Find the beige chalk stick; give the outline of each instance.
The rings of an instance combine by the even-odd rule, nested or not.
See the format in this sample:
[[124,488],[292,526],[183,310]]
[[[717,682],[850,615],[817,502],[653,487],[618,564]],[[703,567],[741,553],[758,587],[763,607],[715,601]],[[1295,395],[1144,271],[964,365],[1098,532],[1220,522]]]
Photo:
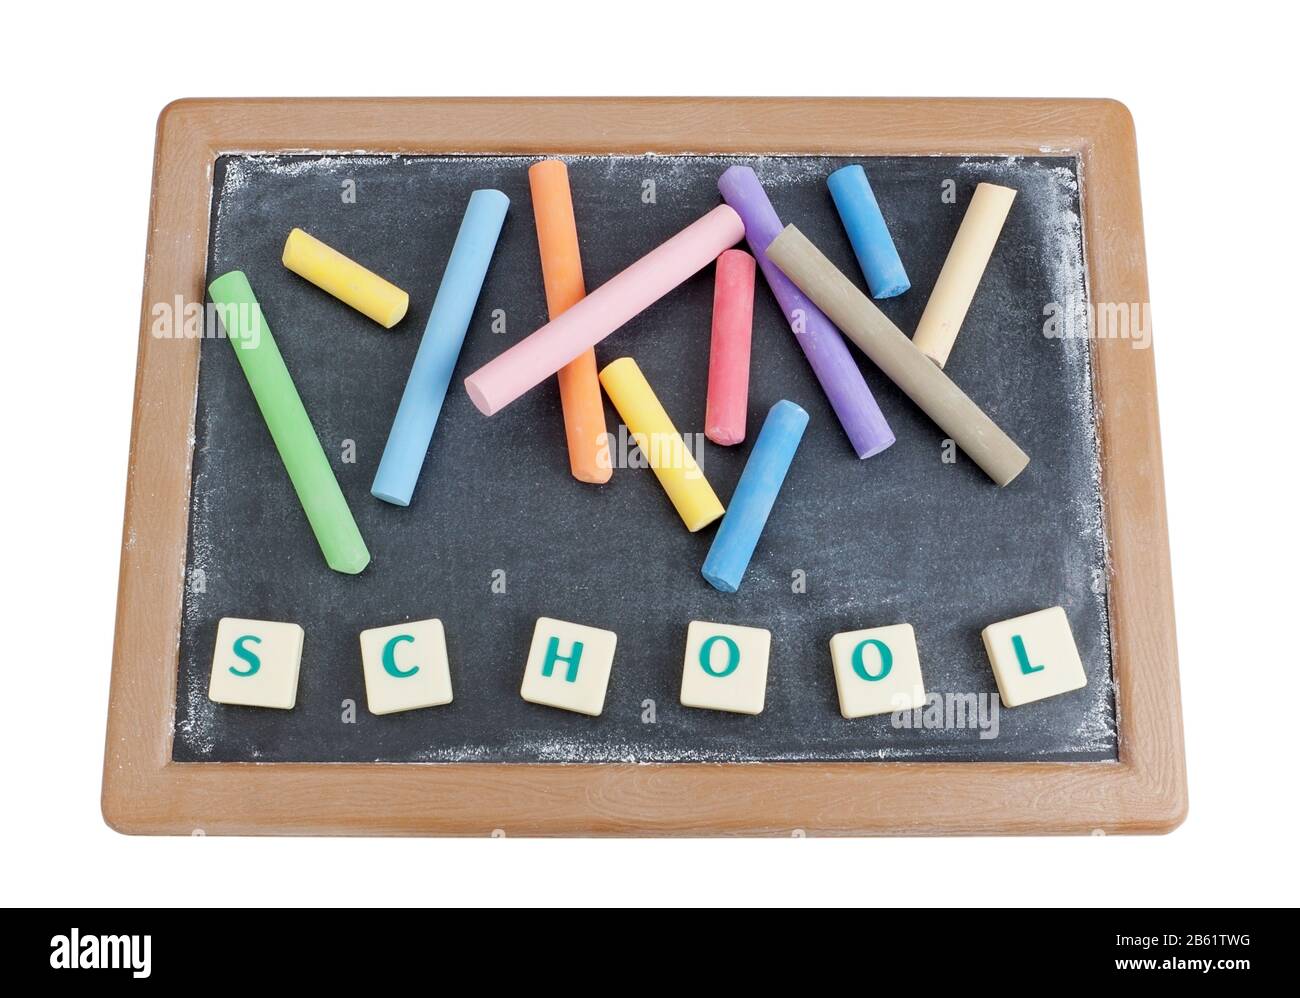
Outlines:
[[1028,465],[1029,457],[967,396],[907,338],[905,334],[793,225],[789,225],[767,248],[767,255],[810,299],[1000,487],[1009,483]]
[[982,182],[977,186],[913,337],[913,344],[940,367],[944,367],[976,291],[1017,192],[1013,189]]

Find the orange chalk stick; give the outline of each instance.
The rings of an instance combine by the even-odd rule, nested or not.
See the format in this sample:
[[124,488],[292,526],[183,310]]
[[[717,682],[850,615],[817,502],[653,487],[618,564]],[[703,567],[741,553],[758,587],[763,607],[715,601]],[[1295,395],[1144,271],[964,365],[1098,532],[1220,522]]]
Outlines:
[[[566,164],[558,160],[543,160],[528,169],[549,317],[552,321],[586,295],[576,226]],[[590,348],[557,372],[571,472],[579,481],[600,484],[610,481],[612,470],[606,434],[605,416],[594,348]]]

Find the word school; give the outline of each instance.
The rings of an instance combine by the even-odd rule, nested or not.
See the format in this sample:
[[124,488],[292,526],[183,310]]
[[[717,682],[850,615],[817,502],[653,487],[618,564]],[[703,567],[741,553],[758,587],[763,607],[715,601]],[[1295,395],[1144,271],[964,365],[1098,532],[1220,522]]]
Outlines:
[[[847,719],[920,710],[928,705],[914,630],[907,623],[840,632],[831,637],[829,649],[841,714]],[[220,704],[292,709],[295,705],[305,633],[297,623],[227,617],[219,620],[208,697]],[[981,634],[1004,707],[1014,707],[1084,688],[1087,678],[1064,610],[1057,606],[988,625]],[[368,709],[378,715],[444,705],[453,700],[445,630],[439,618],[364,630],[359,636]],[[543,616],[536,621],[519,695],[526,701],[595,717],[602,714],[618,641],[616,632]],[[683,706],[754,715],[763,712],[772,634],[764,628],[695,620],[687,627],[680,694]]]

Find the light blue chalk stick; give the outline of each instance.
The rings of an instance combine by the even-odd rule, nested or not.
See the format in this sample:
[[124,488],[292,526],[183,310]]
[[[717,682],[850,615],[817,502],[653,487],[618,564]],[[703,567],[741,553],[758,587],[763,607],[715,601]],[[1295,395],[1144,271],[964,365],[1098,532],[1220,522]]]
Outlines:
[[724,592],[737,592],[809,420],[808,412],[790,401],[781,400],[771,408],[757,438],[702,568],[703,577],[715,588]]
[[381,500],[401,506],[409,505],[426,454],[509,206],[509,198],[498,190],[482,189],[472,193],[419,346],[370,493]]
[[910,283],[862,165],[855,164],[839,169],[830,175],[827,182],[833,199],[873,298],[884,299],[902,294],[910,288]]

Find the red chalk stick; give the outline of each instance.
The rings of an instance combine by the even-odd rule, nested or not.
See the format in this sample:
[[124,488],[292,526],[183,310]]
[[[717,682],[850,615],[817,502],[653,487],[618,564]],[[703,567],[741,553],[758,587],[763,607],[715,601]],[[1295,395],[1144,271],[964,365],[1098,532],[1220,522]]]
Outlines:
[[705,435],[717,445],[734,445],[743,441],[746,427],[755,275],[755,259],[743,250],[729,249],[717,258],[705,425]]

